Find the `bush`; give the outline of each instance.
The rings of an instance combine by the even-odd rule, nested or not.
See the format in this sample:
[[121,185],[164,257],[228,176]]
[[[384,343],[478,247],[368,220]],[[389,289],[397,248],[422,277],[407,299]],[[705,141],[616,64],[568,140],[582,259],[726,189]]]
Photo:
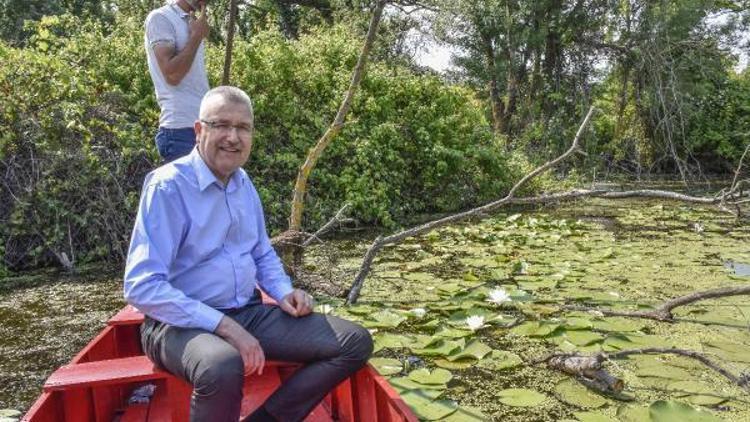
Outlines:
[[[74,258],[79,262],[124,258],[144,174],[159,163],[152,139],[158,123],[158,112],[143,53],[141,22],[124,18],[107,27],[65,15],[38,22],[27,48],[19,49],[0,44],[0,88],[4,94],[0,102],[0,168],[2,172],[0,228],[2,262],[15,269],[38,266]],[[467,89],[446,85],[433,76],[419,76],[402,67],[372,63],[358,93],[347,125],[324,154],[311,176],[308,192],[305,226],[314,229],[346,202],[352,203],[354,216],[365,223],[392,225],[411,214],[455,211],[501,196],[527,166],[524,157],[506,155],[502,142],[491,135],[480,104]],[[342,26],[315,31],[292,42],[273,32],[258,33],[251,41],[237,41],[232,80],[254,98],[257,131],[248,171],[263,197],[271,230],[285,229],[294,179],[306,153],[331,122],[347,86],[359,49],[352,33]],[[209,74],[219,76],[224,51],[213,45],[208,50]]]

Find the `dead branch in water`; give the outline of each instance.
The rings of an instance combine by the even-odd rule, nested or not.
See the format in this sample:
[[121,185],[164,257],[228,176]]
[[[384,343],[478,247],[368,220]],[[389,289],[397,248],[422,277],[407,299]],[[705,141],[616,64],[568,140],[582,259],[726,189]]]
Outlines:
[[425,233],[436,228],[496,209],[511,202],[517,190],[533,178],[562,161],[577,150],[579,141],[595,110],[593,105],[588,111],[575,136],[571,147],[559,157],[546,163],[532,171],[515,184],[503,199],[461,213],[435,220],[413,228],[385,237],[378,237],[367,251],[361,266],[350,289],[346,304],[354,304],[357,300],[365,279],[369,273],[373,260],[380,249],[386,245],[396,243],[410,237]]
[[641,349],[631,349],[610,353],[597,353],[589,355],[579,354],[552,354],[530,362],[534,364],[546,363],[548,367],[573,376],[587,386],[601,393],[609,396],[618,397],[624,388],[624,384],[622,380],[609,374],[604,367],[604,363],[609,360],[620,359],[631,355],[646,354],[673,354],[694,359],[720,374],[739,387],[750,393],[750,377],[745,375],[737,376],[713,361],[703,354],[696,351],[674,348],[645,348]]
[[[377,238],[369,248],[351,286],[347,299],[347,305],[356,303],[365,279],[369,273],[373,261],[378,252],[386,245],[397,243],[407,238],[422,234],[439,227],[493,211],[504,206],[514,204],[538,204],[590,197],[610,199],[645,198],[656,198],[708,205],[718,205],[724,210],[728,204],[737,206],[742,203],[741,194],[738,190],[744,181],[734,182],[731,188],[713,197],[698,197],[670,191],[646,189],[626,191],[588,190],[584,189],[525,198],[514,198],[516,191],[531,179],[559,163],[578,150],[578,145],[582,134],[593,114],[593,106],[587,114],[577,132],[570,148],[563,154],[555,159],[544,164],[525,176],[515,184],[504,198],[476,208],[446,217],[388,236]],[[736,216],[740,213],[731,212]]]
[[345,204],[335,215],[334,217],[313,234],[308,237],[301,245],[303,248],[308,246],[312,241],[316,240],[320,241],[320,237],[332,229],[334,225],[339,224],[345,221],[343,217],[344,212],[349,208],[350,204]]
[[565,306],[564,308],[568,310],[598,312],[607,316],[617,316],[650,319],[665,322],[674,322],[673,309],[700,301],[708,299],[750,294],[750,284],[745,286],[714,289],[696,292],[668,300],[651,311],[622,311],[581,306]]

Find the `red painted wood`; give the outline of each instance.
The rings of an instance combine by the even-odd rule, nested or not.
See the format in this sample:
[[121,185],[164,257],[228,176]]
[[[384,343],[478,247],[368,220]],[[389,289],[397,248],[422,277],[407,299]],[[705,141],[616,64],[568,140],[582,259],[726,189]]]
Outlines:
[[114,357],[123,358],[133,356],[138,356],[143,354],[143,350],[141,348],[141,334],[140,325],[115,325],[114,327],[115,335],[114,335],[117,346]]
[[177,422],[172,420],[172,413],[170,407],[170,400],[167,393],[166,382],[161,381],[156,384],[156,389],[150,403],[147,422]]
[[121,391],[120,386],[110,386],[92,389],[92,399],[96,421],[110,421],[114,413],[120,406],[122,402]]
[[59,416],[62,412],[61,392],[43,392],[33,405],[30,408],[26,414],[22,417],[21,422],[55,422],[59,421]]
[[92,351],[101,347],[104,342],[108,342],[110,340],[108,338],[114,335],[113,329],[110,327],[105,327],[101,332],[80,351],[71,359],[71,364],[82,363],[91,361],[89,357]]
[[166,378],[169,374],[155,367],[146,356],[124,358],[107,360],[62,366],[53,373],[44,384],[44,391],[49,391],[67,389],[84,386],[91,387]]
[[402,419],[399,420],[410,422],[418,422],[419,420],[411,409],[403,400],[398,393],[388,382],[384,377],[380,376],[374,368],[369,364],[359,372],[365,371],[369,373],[377,389],[383,393],[393,408]]
[[172,422],[188,422],[190,414],[190,401],[193,388],[190,384],[174,376],[169,376],[166,381],[166,393],[169,399],[168,402],[168,407],[172,410],[171,418]]
[[119,422],[147,422],[148,413],[150,404],[135,404],[127,407],[125,411],[121,417]]
[[340,383],[334,390],[332,394],[333,400],[334,416],[338,418],[342,422],[355,422],[354,411],[354,405],[352,395],[352,382],[348,379]]
[[63,417],[62,420],[67,422],[78,421],[95,421],[93,402],[92,403],[91,390],[88,388],[76,388],[62,393],[63,412],[62,413]]
[[134,307],[131,305],[127,305],[123,308],[108,321],[108,325],[140,325],[144,319],[144,315]]
[[331,417],[329,412],[325,410],[325,409],[322,405],[318,405],[304,420],[304,422],[334,422],[334,419]]
[[[45,384],[43,394],[21,420],[31,422],[80,422],[111,421],[117,408],[136,413],[142,410],[129,410],[126,401],[136,382],[153,380],[159,386],[148,409],[148,421],[182,422],[187,420],[191,387],[154,366],[141,352],[139,342],[139,325],[143,317],[135,309],[126,307],[110,320],[109,325],[76,356],[71,363],[60,368],[52,374]],[[308,421],[374,422],[379,420],[377,412],[387,411],[382,420],[417,422],[417,418],[386,380],[368,366],[340,384],[309,417]],[[262,403],[277,388],[281,381],[294,373],[300,364],[269,361],[262,377],[250,377],[246,379],[245,394],[242,405],[242,414],[245,415]]]
[[246,376],[243,388],[243,399],[241,405],[241,414],[243,417],[249,415],[259,407],[281,384],[281,377],[278,367],[266,367],[262,375],[258,375]]
[[375,386],[371,374],[365,369],[361,369],[355,374],[353,382],[353,392],[355,407],[357,414],[357,420],[360,422],[377,422],[377,412],[375,392]]

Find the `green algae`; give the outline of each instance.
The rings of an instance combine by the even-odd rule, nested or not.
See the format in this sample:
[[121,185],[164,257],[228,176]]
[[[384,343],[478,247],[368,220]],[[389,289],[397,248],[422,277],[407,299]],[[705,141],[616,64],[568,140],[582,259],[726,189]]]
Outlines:
[[[623,403],[604,397],[602,407],[582,412],[582,406],[559,398],[560,381],[571,382],[569,377],[540,366],[493,364],[492,358],[505,352],[528,360],[555,350],[587,352],[649,347],[678,347],[706,352],[737,375],[748,369],[746,348],[750,347],[750,299],[741,296],[696,303],[676,310],[677,324],[626,318],[606,318],[588,313],[565,312],[559,305],[567,303],[627,310],[649,310],[670,298],[696,291],[742,284],[750,279],[739,275],[726,262],[749,263],[747,241],[750,237],[750,228],[712,209],[646,201],[611,202],[591,200],[545,212],[503,215],[434,231],[403,246],[383,250],[359,299],[380,308],[417,307],[428,309],[430,327],[407,321],[398,331],[426,336],[476,338],[493,350],[473,365],[452,365],[445,359],[415,348],[385,348],[378,353],[405,357],[419,354],[429,368],[438,366],[450,369],[455,378],[441,397],[479,410],[491,420],[615,420]],[[750,420],[748,395],[719,375],[695,361],[648,356],[658,363],[637,365],[638,357],[616,361],[607,368],[627,382],[627,393],[635,399],[627,409],[643,409],[660,400],[684,400],[726,420]],[[489,290],[498,288],[534,292],[529,301],[516,301],[502,309],[506,321],[518,320],[521,324],[511,328],[482,328],[472,335],[447,329],[468,314],[487,316],[492,305],[483,302]],[[537,407],[515,408],[498,401],[498,392],[510,389],[527,389],[551,397]],[[660,365],[672,365],[674,378],[659,377],[666,371]],[[688,392],[671,387],[688,386],[701,385]],[[429,262],[409,270],[409,262]],[[389,280],[382,276],[388,270]]]

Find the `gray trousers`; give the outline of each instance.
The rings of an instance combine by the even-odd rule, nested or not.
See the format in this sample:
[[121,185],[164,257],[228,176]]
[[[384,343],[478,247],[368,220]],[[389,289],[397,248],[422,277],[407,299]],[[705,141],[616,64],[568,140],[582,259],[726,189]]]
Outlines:
[[[369,332],[361,326],[339,318],[315,313],[301,318],[292,317],[278,307],[254,303],[225,313],[244,327],[259,341],[267,360],[298,362],[304,364],[273,393],[262,406],[279,421],[300,421],[317,405],[330,390],[364,365],[372,352],[373,344]],[[219,336],[201,329],[187,329],[173,326],[147,318],[141,328],[141,340],[145,354],[156,364],[193,385],[190,422],[237,422],[239,418],[244,378],[243,360],[237,350]]]

